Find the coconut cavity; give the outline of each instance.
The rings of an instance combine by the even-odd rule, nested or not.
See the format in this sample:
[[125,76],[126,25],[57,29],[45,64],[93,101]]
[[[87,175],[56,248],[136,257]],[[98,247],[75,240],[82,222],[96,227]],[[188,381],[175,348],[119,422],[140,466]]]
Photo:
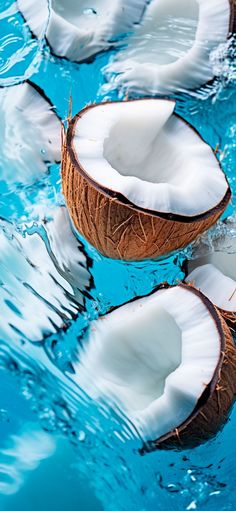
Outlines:
[[93,29],[96,29],[96,25],[100,22],[102,17],[109,15],[109,5],[107,0],[92,0],[89,6],[87,0],[81,0],[77,3],[74,2],[74,0],[52,0],[52,8],[55,12],[57,14],[76,27],[84,30],[89,31]]
[[147,0],[130,0],[127,2],[124,0],[114,0],[110,3],[109,0],[94,0],[90,3],[86,0],[75,2],[72,0],[52,0],[48,9],[48,0],[42,0],[39,12],[37,0],[18,0],[19,7],[29,26],[37,37],[45,30],[47,39],[52,50],[57,56],[65,57],[71,60],[79,61],[83,61],[108,48],[123,35],[130,31],[136,23],[140,21]]
[[188,89],[193,89],[205,83],[214,77],[214,71],[210,53],[217,48],[219,44],[225,43],[229,34],[230,27],[231,6],[229,0],[177,0],[151,0],[146,9],[140,25],[135,30],[127,40],[127,47],[109,64],[107,69],[108,73],[115,73],[114,77],[116,85],[122,85],[128,89],[154,93],[159,92],[164,93],[175,90]]
[[81,355],[80,363],[76,373],[76,380],[90,396],[96,399],[106,398],[121,408],[144,436],[149,440],[155,440],[179,427],[191,415],[204,391],[214,376],[220,357],[222,340],[218,328],[216,318],[211,314],[202,297],[187,287],[175,287],[160,290],[146,297],[128,303],[94,322],[91,327],[87,344]]
[[[192,47],[195,41],[199,18],[199,5],[197,0],[158,0],[158,2],[152,2],[136,35],[137,40],[137,44],[135,52],[135,58],[140,62],[150,64],[167,65],[177,61],[187,53]],[[142,41],[138,39],[142,37]]]
[[172,213],[189,217],[202,214],[210,210],[220,203],[228,189],[227,181],[212,150],[189,125],[173,113],[175,103],[171,101],[151,99],[118,103],[111,103],[103,104],[87,109],[78,117],[73,134],[73,151],[78,162],[88,176],[100,186],[123,195],[127,199],[136,206],[145,209],[165,213]]

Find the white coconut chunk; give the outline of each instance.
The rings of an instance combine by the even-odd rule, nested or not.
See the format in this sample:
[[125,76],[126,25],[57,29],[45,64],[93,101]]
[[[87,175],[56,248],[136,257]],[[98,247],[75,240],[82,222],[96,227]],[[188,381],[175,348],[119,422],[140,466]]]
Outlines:
[[50,12],[48,21],[48,1],[42,0],[39,10],[37,0],[18,0],[19,8],[26,20],[33,33],[39,38],[46,26],[46,37],[54,53],[59,56],[67,58],[74,61],[82,61],[110,47],[119,36],[126,33],[132,29],[134,24],[139,22],[146,4],[146,0],[130,0],[127,2],[124,0],[93,0],[89,3],[88,0],[80,0],[76,2],[72,0],[52,0],[50,4]]
[[[222,252],[214,252],[202,259],[190,262],[190,268],[195,267],[189,274],[186,281],[192,284],[199,289],[216,305],[220,308],[227,311],[232,312],[236,312],[236,253],[230,254]],[[200,263],[204,261],[205,265]]]
[[221,44],[226,42],[229,35],[231,8],[229,0],[151,0],[146,10],[141,23],[126,41],[127,47],[115,56],[114,61],[109,64],[107,68],[108,74],[113,73],[118,74],[114,81],[117,86],[122,85],[130,90],[146,93],[169,93],[177,90],[194,89],[211,80],[214,76],[213,64],[210,53]]
[[92,323],[87,343],[84,348],[76,372],[76,379],[80,386],[94,399],[102,399],[107,398],[120,407],[140,431],[149,439],[156,439],[180,426],[192,413],[206,387],[212,380],[219,360],[221,349],[220,335],[215,321],[203,300],[190,289],[179,287],[160,290],[146,297],[130,302]]
[[236,313],[236,255],[235,216],[228,218],[226,221],[219,223],[218,228],[199,238],[192,248],[192,259],[188,261],[188,274],[186,278],[187,282],[191,283],[202,291],[216,306],[228,312]]
[[30,184],[47,170],[47,162],[52,163],[56,161],[60,161],[60,134],[61,128],[59,119],[55,113],[51,104],[35,87],[28,82],[7,88],[0,88],[0,105],[1,117],[0,128],[1,144],[0,167],[0,179],[11,180],[18,183]]
[[1,276],[0,303],[1,307],[0,338],[19,338],[35,341],[40,341],[46,336],[54,333],[59,329],[67,325],[71,320],[84,307],[84,294],[91,284],[91,277],[86,256],[80,243],[72,233],[67,210],[63,207],[55,209],[52,214],[52,219],[45,224],[42,236],[37,232],[23,236],[13,230],[9,235],[8,225],[2,222],[0,235],[1,245],[0,262]]
[[191,217],[207,212],[221,202],[227,191],[228,187],[226,179],[212,150],[189,125],[173,113],[175,103],[167,100],[159,100],[150,99],[130,102],[101,104],[93,108],[88,108],[78,120],[75,126],[73,141],[73,150],[80,165],[91,179],[101,186],[121,194],[136,206],[148,210],[166,213],[171,213]]

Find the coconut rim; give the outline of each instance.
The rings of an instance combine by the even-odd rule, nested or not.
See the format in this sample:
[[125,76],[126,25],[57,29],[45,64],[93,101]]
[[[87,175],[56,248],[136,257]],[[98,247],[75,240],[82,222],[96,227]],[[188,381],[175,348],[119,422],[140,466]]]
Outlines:
[[[63,60],[77,64],[85,64],[93,63],[97,56],[106,52],[107,50],[112,44],[113,43],[109,44],[108,48],[99,51],[90,57],[87,57],[89,58],[82,60],[84,59],[78,60],[70,59],[66,56],[62,55],[59,55],[50,43],[45,33],[44,39],[50,51],[50,54],[55,58]],[[39,40],[39,39],[33,31],[29,24],[29,23],[25,16],[20,8],[18,0],[16,0],[16,4],[18,8],[18,12],[19,12],[31,35],[33,40]],[[50,11],[49,14],[48,21],[50,16],[50,15]]]
[[[45,33],[45,40],[49,48],[50,52],[54,57],[79,64],[87,63],[91,63],[95,60],[97,56],[102,54],[106,52],[110,48],[114,45],[114,42],[108,42],[108,49],[102,49],[86,59],[77,60],[69,59],[68,57],[57,54],[56,50],[52,47]],[[234,32],[235,21],[236,11],[236,7],[235,0],[228,0],[230,8],[229,27],[228,36],[228,40]],[[18,8],[18,11],[26,24],[31,34],[32,38],[37,39],[38,38],[29,25],[28,21],[25,17],[21,9],[20,8],[18,0],[16,0],[16,4]],[[141,22],[147,6],[147,4],[143,8],[143,12],[140,21]],[[214,78],[208,82],[211,83]],[[49,10],[49,18],[50,16],[50,8]]]
[[[216,308],[210,300],[200,291],[193,286],[182,283],[178,286],[192,292],[201,299],[211,316],[215,323],[220,339],[220,343],[221,347],[219,360],[216,366],[214,374],[211,380],[208,384],[203,392],[200,396],[192,412],[186,420],[170,432],[162,436],[155,440],[146,442],[147,445],[154,445],[157,447],[163,442],[170,440],[173,435],[177,432],[179,434],[187,428],[192,422],[196,418],[203,407],[208,401],[212,396],[215,390],[220,377],[220,375],[223,363],[225,357],[226,341],[222,323],[224,320]],[[171,286],[167,285],[167,287],[174,287],[176,286]]]
[[[78,245],[78,251],[82,253],[84,256],[86,260],[87,264],[81,264],[82,267],[88,270],[90,274],[89,281],[88,285],[85,286],[84,295],[84,299],[89,297],[88,292],[95,288],[94,278],[90,271],[93,267],[93,259],[87,254],[84,243],[83,242],[79,237],[77,232],[74,227],[73,223],[69,215],[68,214],[69,218],[68,217],[69,222],[71,231]],[[51,218],[53,219],[44,218],[42,223],[46,233],[47,236],[49,239],[47,226],[51,223],[55,221],[53,217]],[[65,204],[57,206],[62,210],[67,210],[66,205]],[[57,268],[59,274],[63,277],[63,272]],[[45,245],[48,253],[50,255],[49,253],[48,246]],[[77,314],[76,317],[78,316]]]
[[219,311],[209,299],[199,290],[192,285],[181,282],[172,286],[167,282],[163,282],[147,294],[140,296],[136,296],[123,304],[115,306],[109,308],[108,312],[99,315],[96,321],[102,319],[114,311],[119,309],[123,306],[148,297],[161,290],[169,289],[179,287],[195,294],[200,299],[207,309],[213,320],[219,333],[220,347],[220,356],[212,378],[198,399],[192,413],[188,416],[186,420],[179,425],[177,425],[175,429],[153,440],[145,440],[143,446],[140,450],[141,454],[153,449],[158,449],[163,442],[170,440],[177,431],[179,434],[186,429],[191,422],[196,418],[201,410],[214,393],[219,380],[221,371],[225,356],[226,342],[225,335],[222,324],[224,320]]
[[[220,269],[213,262],[196,265],[196,267],[190,271],[189,267],[189,263],[191,263],[192,259],[186,258],[181,265],[181,269],[184,274],[183,283],[186,285],[193,286],[197,289],[199,289],[202,294],[207,297],[209,301],[213,303],[214,307],[218,310],[220,314],[226,321],[232,319],[236,324],[236,305],[234,310],[230,310],[223,307],[217,304],[213,298],[208,298],[206,288],[204,291],[200,288],[195,280],[188,282],[188,278],[195,270],[200,269],[204,267],[209,264],[211,265],[221,273],[224,278],[229,278],[235,281],[236,285],[236,278],[235,280],[228,276]],[[226,252],[220,251],[215,251],[217,253],[221,253],[227,255],[231,255]],[[193,261],[198,261],[198,257],[197,259],[193,259]],[[225,219],[222,223],[226,223]],[[215,250],[214,252],[208,255],[214,254]],[[235,330],[236,326],[234,329]]]
[[[17,83],[12,85],[5,85],[7,86],[0,85],[0,90],[6,89],[7,90],[13,89],[14,87],[23,86],[24,84],[28,84],[35,92],[39,94],[44,101],[51,107],[51,110],[56,117],[60,123],[61,127],[62,125],[62,119],[58,113],[56,109],[56,107],[52,101],[46,94],[44,90],[38,85],[29,79],[25,80],[22,80]],[[58,160],[54,160],[53,162],[48,160],[42,159],[43,162],[47,165],[60,164],[62,159]],[[33,117],[32,120],[33,122]]]
[[230,12],[229,29],[228,39],[234,32],[235,27],[236,9],[236,4],[235,0],[229,0]]
[[[77,64],[89,64],[94,62],[97,57],[102,55],[108,51],[113,48],[117,41],[113,41],[107,40],[107,46],[88,57],[83,59],[71,59],[67,56],[58,54],[56,49],[52,46],[45,32],[44,39],[50,51],[51,55],[59,59],[60,59]],[[20,8],[18,0],[16,0],[16,4],[18,8],[18,11],[28,28],[30,32],[33,39],[40,40],[37,36],[33,31],[30,26],[28,21]],[[139,23],[141,23],[147,4],[144,4],[143,8]],[[49,11],[48,22],[51,14],[51,8],[48,0],[47,0]],[[146,2],[148,1],[150,0],[146,0]],[[232,0],[228,0],[231,2]]]
[[[74,167],[82,176],[94,189],[122,206],[126,206],[133,210],[149,216],[162,218],[163,219],[187,224],[204,220],[212,216],[226,207],[230,200],[231,196],[231,190],[228,181],[214,150],[210,147],[228,186],[227,190],[221,201],[212,208],[211,209],[197,215],[191,216],[182,215],[174,213],[168,213],[155,211],[139,207],[133,203],[121,193],[103,186],[89,176],[79,160],[73,145],[73,140],[77,123],[81,118],[90,109],[106,105],[117,104],[123,104],[125,101],[106,101],[106,102],[95,104],[89,104],[69,120],[68,127],[66,131],[66,141],[63,143]],[[187,126],[195,132],[202,142],[208,145],[198,131],[179,115],[173,112],[173,115],[182,121]],[[163,97],[155,98],[156,101],[163,100],[176,103],[174,99]],[[130,102],[153,100],[154,98],[148,98],[127,100]]]
[[[226,341],[222,323],[224,319],[218,310],[208,298],[199,290],[190,284],[180,283],[175,285],[171,285],[165,282],[156,287],[149,293],[141,297],[137,296],[125,303],[131,303],[143,298],[148,297],[163,289],[179,287],[195,294],[204,304],[215,323],[220,339],[220,356],[212,378],[200,396],[192,412],[187,419],[173,430],[154,440],[148,440],[144,442],[143,450],[148,449],[148,446],[158,448],[159,445],[165,441],[170,440],[177,430],[179,434],[195,419],[203,407],[212,396],[219,380],[220,374],[225,356]],[[100,316],[101,318],[115,310],[119,309],[122,305],[116,306],[109,309],[108,313]]]
[[[226,40],[227,42],[236,32],[236,0],[228,0],[229,4],[230,11],[228,27],[228,34]],[[204,88],[204,87],[213,85],[214,83],[218,78],[215,74],[214,76],[197,88]],[[196,87],[192,87],[188,89],[184,92],[191,92],[189,93],[196,91]],[[152,92],[149,97],[149,99],[151,95],[153,99],[156,97],[156,93]],[[175,93],[173,92],[169,94],[173,95]],[[136,92],[136,94],[142,94],[137,92]],[[198,135],[202,138],[200,134]],[[135,94],[135,90],[133,93]],[[132,95],[132,90],[131,93]]]

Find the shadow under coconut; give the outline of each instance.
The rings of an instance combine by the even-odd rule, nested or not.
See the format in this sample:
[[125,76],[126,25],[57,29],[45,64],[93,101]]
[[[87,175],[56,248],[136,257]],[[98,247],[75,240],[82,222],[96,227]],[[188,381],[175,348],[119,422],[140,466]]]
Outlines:
[[183,262],[186,257],[186,251],[176,252],[156,259],[133,262],[116,260],[103,256],[82,237],[78,232],[73,229],[75,236],[84,244],[86,252],[93,261],[91,272],[94,282],[94,288],[90,291],[94,301],[89,304],[88,316],[92,321],[99,314],[103,314],[113,307],[121,304],[137,296],[141,296],[146,294],[163,282],[167,282],[172,285],[183,279],[184,275],[182,268]]

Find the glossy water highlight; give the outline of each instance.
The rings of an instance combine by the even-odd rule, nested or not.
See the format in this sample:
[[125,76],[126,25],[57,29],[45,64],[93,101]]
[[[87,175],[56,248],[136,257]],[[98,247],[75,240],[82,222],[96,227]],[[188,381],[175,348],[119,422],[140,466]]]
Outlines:
[[[103,258],[81,238],[70,232],[67,251],[63,251],[68,225],[63,232],[63,244],[55,235],[55,207],[59,210],[63,204],[59,163],[48,164],[46,174],[36,173],[34,167],[29,181],[19,184],[16,180],[18,161],[0,164],[0,240],[0,300],[1,306],[0,329],[0,498],[1,511],[32,510],[70,509],[122,511],[165,509],[215,511],[217,505],[225,511],[233,510],[236,504],[234,459],[236,454],[234,435],[236,417],[234,409],[229,422],[216,439],[197,449],[180,453],[157,452],[142,458],[138,453],[143,441],[119,410],[112,410],[107,403],[95,404],[77,387],[74,368],[78,363],[80,350],[86,349],[86,331],[89,323],[101,313],[132,298],[149,292],[162,281],[173,283],[183,278],[182,263],[190,249],[161,260],[128,264]],[[29,76],[41,88],[56,107],[57,114],[65,120],[68,116],[70,96],[74,114],[89,102],[122,97],[124,92],[113,90],[102,71],[112,56],[112,52],[101,54],[91,63],[78,65],[51,55],[43,35],[40,41],[33,39],[14,3],[10,1],[1,3],[1,14],[4,31],[1,47],[0,86],[12,85]],[[236,158],[236,100],[233,50],[232,44],[228,50],[213,56],[219,73],[218,82],[193,95],[185,93],[177,95],[177,111],[196,127],[207,142],[216,149],[233,191],[233,198],[225,216],[236,211],[234,169]],[[79,247],[80,258],[69,258],[74,246]],[[7,174],[12,178],[6,181],[6,167],[8,163]]]

